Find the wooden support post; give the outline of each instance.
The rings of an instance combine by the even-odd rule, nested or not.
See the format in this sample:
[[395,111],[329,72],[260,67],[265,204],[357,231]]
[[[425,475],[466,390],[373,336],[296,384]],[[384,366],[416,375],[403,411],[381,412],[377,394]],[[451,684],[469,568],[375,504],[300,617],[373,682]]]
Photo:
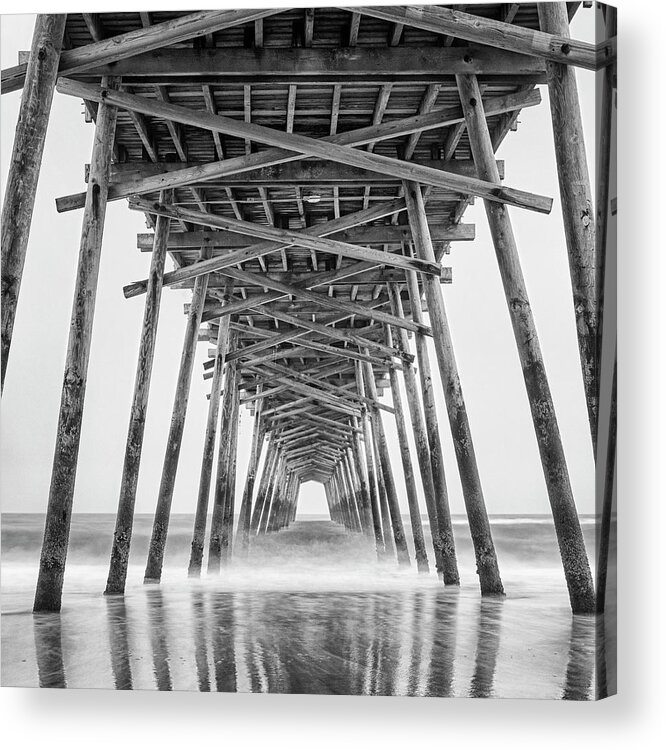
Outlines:
[[261,516],[257,530],[257,534],[265,534],[268,526],[268,520],[270,516],[271,504],[273,500],[280,470],[280,463],[281,461],[279,448],[275,448],[273,455],[273,461],[271,465],[266,488],[266,498],[261,511]]
[[[440,285],[429,283],[426,277],[422,276],[442,384],[470,528],[474,548],[481,591],[483,595],[500,595],[504,593],[499,571],[476,460],[473,443]],[[421,190],[417,184],[405,181],[404,190],[417,257],[435,257],[429,232]]]
[[[419,390],[413,366],[406,360],[403,365],[403,378],[414,438],[417,456],[425,499],[434,551],[437,572],[444,579],[444,565],[442,557],[442,541],[440,537],[435,488],[434,483],[430,457],[430,453],[425,424],[418,393]],[[393,313],[398,317],[405,318],[399,289],[396,283],[388,283],[389,296]],[[396,328],[394,334],[399,349],[406,355],[410,355],[409,341],[406,335],[402,337],[402,329]],[[390,338],[390,328],[387,333]]]
[[[205,434],[198,495],[188,572],[189,577],[199,577],[201,573],[205,540],[205,536],[210,490],[221,390],[222,378],[225,358],[228,350],[230,316],[225,316],[220,319],[208,411]],[[227,280],[224,291],[224,299],[228,302],[231,297],[233,289],[233,280]]]
[[342,475],[344,479],[346,487],[347,501],[350,511],[352,530],[358,532],[362,531],[362,527],[357,500],[357,494],[355,490],[351,466],[347,453],[345,452],[342,457],[341,463],[342,471]]
[[[445,474],[442,448],[432,379],[432,375],[426,339],[418,332],[415,336],[419,377],[421,387],[430,460],[435,496],[438,532],[441,550],[443,569],[443,580],[446,585],[460,585],[459,577]],[[423,317],[416,273],[408,272],[406,276],[413,319],[423,321]]]
[[[236,554],[243,557],[247,556],[249,549],[249,540],[251,520],[252,502],[256,473],[263,445],[263,431],[261,410],[263,399],[259,398],[256,402],[256,406],[250,455],[247,470],[246,480],[240,509],[235,550]],[[258,386],[256,390],[260,393],[262,386]]]
[[[583,537],[575,505],[559,429],[537,334],[508,211],[485,202],[485,206],[522,367],[562,559],[572,608],[575,613],[589,613],[594,611],[594,589]],[[461,101],[465,114],[472,152],[478,171],[492,181],[499,182],[491,140],[475,75],[457,77]]]
[[[225,566],[229,564],[231,556],[233,539],[233,526],[235,506],[238,447],[238,441],[240,401],[237,393],[233,401],[233,407],[231,421],[229,455],[228,459],[226,491],[224,496],[223,517],[220,542],[221,564]],[[236,392],[241,373],[237,371],[235,385]]]
[[[583,378],[594,452],[596,448],[599,397],[599,373],[598,356],[600,269],[595,243],[595,218],[575,71],[575,67],[546,59],[546,67],[556,160],[573,295],[573,301]],[[537,6],[541,31],[569,39],[569,25],[566,2],[539,2]]]
[[[183,434],[196,347],[206,295],[208,283],[208,276],[197,277],[188,315],[176,388],[169,432],[148,555],[144,578],[144,583],[155,583],[160,582],[170,517],[170,513]],[[202,250],[202,256],[210,251]]]
[[[123,594],[125,589],[132,533],[136,495],[146,418],[160,307],[162,286],[168,242],[170,220],[159,216],[156,221],[153,250],[149,273],[149,283],[146,298],[132,404],[130,416],[116,522],[105,594]],[[160,197],[169,204],[172,199],[172,191],[164,191]]]
[[[79,448],[99,270],[109,177],[116,122],[116,108],[102,103],[99,108],[91,159],[90,174],[83,217],[78,266],[70,328],[51,481],[38,579],[33,611],[60,611]],[[107,87],[118,86],[118,79],[106,80]]]
[[[379,409],[371,408],[374,435],[377,441],[377,448],[381,464],[382,472],[387,499],[396,550],[399,565],[410,565],[409,557],[394,479],[392,474],[388,446]],[[378,399],[372,364],[363,362],[365,387],[369,397],[376,401]]]
[[[352,451],[356,472],[360,480],[364,514],[366,519],[365,523],[367,535],[374,538],[377,554],[381,557],[383,546],[383,541],[381,533],[381,525],[375,488],[370,482],[370,470],[363,449],[360,434],[355,432],[352,437]],[[352,426],[358,430],[359,423],[355,416],[352,420]],[[362,421],[365,421],[365,414],[362,414]]]
[[[218,456],[209,544],[208,567],[208,574],[214,574],[219,573],[222,548],[221,544],[225,502],[225,498],[228,491],[228,481],[229,459],[231,447],[231,438],[233,433],[232,422],[235,401],[238,401],[238,391],[236,387],[237,377],[237,368],[235,363],[229,363],[226,368],[225,380],[220,421],[220,437],[218,449]],[[230,337],[229,347],[235,336],[233,332]]]
[[[410,453],[404,414],[397,373],[392,366],[389,371],[393,404],[401,458],[402,463],[415,551],[415,556],[418,572],[423,573],[429,572],[429,567],[423,531],[414,471]],[[387,342],[392,341],[390,329],[386,326]]]
[[397,557],[396,548],[394,542],[386,488],[383,475],[378,446],[378,437],[376,434],[372,418],[370,419],[371,435],[371,446],[367,447],[368,451],[372,450],[374,463],[376,470],[377,487],[382,525],[382,534],[384,543],[385,557],[390,558]]
[[279,530],[279,518],[283,502],[284,502],[284,491],[286,484],[288,473],[285,460],[283,460],[276,492],[274,496],[267,530],[269,532],[274,532]]
[[256,502],[253,511],[250,527],[250,534],[255,536],[258,530],[260,521],[267,499],[267,491],[272,471],[272,467],[276,456],[276,452],[274,442],[270,441],[268,445],[261,478],[258,489]]
[[26,73],[26,83],[22,94],[2,211],[1,228],[1,264],[2,286],[1,324],[1,374],[0,389],[4,387],[4,383],[29,235],[54,90],[67,15],[62,14],[41,14],[36,17],[29,62]]
[[374,537],[374,533],[372,527],[372,520],[370,515],[369,498],[367,487],[363,474],[358,472],[360,467],[362,470],[362,465],[356,460],[356,456],[351,446],[347,446],[345,453],[350,476],[352,480],[355,500],[360,526],[360,530],[365,536]]

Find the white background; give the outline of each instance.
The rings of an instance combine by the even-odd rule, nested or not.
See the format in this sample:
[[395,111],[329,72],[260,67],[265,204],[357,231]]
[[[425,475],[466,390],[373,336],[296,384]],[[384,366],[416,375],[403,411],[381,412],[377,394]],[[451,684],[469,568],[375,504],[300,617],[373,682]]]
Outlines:
[[[665,746],[664,632],[662,531],[665,523],[662,467],[666,461],[662,422],[664,415],[664,307],[661,284],[664,278],[663,103],[664,4],[642,0],[618,0],[620,33],[620,155],[619,159],[620,251],[619,287],[620,307],[619,495],[620,499],[620,696],[595,705],[562,702],[486,701],[428,699],[142,693],[1,689],[0,694],[0,737],[4,747],[97,748],[140,747],[186,748],[210,746],[249,748],[413,748],[418,747],[513,748],[653,748]],[[73,7],[29,1],[3,8],[3,12],[42,12],[80,10],[80,2]],[[100,4],[86,3],[86,10],[136,10],[125,2]],[[166,2],[140,2],[143,10],[166,8]],[[215,7],[216,3],[200,2],[196,7]]]

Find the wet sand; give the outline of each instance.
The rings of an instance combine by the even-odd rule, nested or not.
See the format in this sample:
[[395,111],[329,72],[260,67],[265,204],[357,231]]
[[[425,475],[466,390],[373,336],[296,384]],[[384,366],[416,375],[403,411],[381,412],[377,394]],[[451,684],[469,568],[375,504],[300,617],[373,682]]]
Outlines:
[[503,571],[507,598],[482,600],[472,578],[459,589],[444,588],[433,573],[423,576],[388,563],[379,566],[363,538],[348,535],[328,521],[303,521],[280,533],[254,540],[250,560],[244,565],[236,564],[219,577],[188,581],[182,565],[166,568],[161,586],[140,584],[142,570],[133,565],[125,597],[103,597],[101,590],[107,567],[105,563],[69,565],[62,614],[31,614],[34,572],[12,559],[3,563],[2,686],[377,695],[538,698],[585,700],[594,698],[595,617],[572,617],[561,571],[545,568]]

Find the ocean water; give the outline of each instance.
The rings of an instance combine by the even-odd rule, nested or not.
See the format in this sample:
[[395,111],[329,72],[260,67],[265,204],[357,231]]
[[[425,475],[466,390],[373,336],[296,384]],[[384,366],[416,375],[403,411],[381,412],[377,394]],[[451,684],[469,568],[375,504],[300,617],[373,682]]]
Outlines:
[[[5,513],[2,518],[2,686],[427,696],[543,698],[589,700],[597,691],[595,669],[596,617],[571,615],[552,523],[548,517],[496,517],[491,519],[506,598],[480,598],[476,579],[473,552],[465,520],[456,517],[454,524],[462,587],[444,587],[433,571],[424,575],[388,562],[378,563],[374,552],[361,535],[349,534],[322,516],[301,516],[288,530],[253,539],[248,560],[225,569],[219,577],[186,578],[193,519],[187,514],[172,517],[162,584],[145,586],[141,580],[153,518],[141,515],[136,518],[126,596],[103,597],[114,522],[113,515],[74,515],[61,614],[31,614],[43,525],[43,516]],[[590,559],[594,549],[593,519],[581,519]]]

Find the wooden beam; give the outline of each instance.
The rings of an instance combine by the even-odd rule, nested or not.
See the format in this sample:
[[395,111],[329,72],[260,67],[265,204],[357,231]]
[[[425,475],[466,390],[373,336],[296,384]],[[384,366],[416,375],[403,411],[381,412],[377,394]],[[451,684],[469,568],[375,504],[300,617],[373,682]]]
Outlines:
[[43,14],[36,16],[29,63],[26,68],[27,84],[22,94],[2,210],[1,229],[1,272],[2,276],[1,333],[1,372],[0,389],[4,387],[4,383],[29,235],[54,89],[66,22],[66,15]]
[[[593,613],[595,609],[594,587],[581,528],[574,500],[558,424],[536,328],[522,271],[510,217],[506,211],[486,202],[485,206],[523,373],[555,526],[573,613]],[[459,77],[459,92],[465,113],[472,152],[480,173],[492,179],[495,168],[493,151],[488,128],[478,94],[478,83],[474,76]]]
[[613,42],[599,46],[559,35],[536,31],[500,21],[439,6],[393,6],[389,7],[369,6],[358,6],[352,9],[357,12],[394,23],[401,23],[438,34],[448,35],[475,43],[583,68],[594,71],[615,60],[615,46]]
[[206,83],[266,83],[288,85],[313,83],[321,85],[352,84],[369,81],[376,83],[450,84],[454,75],[471,72],[483,77],[485,81],[509,85],[524,83],[541,84],[545,79],[544,62],[538,58],[476,45],[451,47],[377,47],[367,46],[344,48],[339,47],[242,49],[237,47],[221,47],[206,50],[204,54],[196,50],[184,48],[170,48],[137,54],[109,65],[100,65],[72,75],[61,69],[60,75],[91,83],[113,70],[134,86],[146,82],[177,85],[185,80]]
[[[114,187],[110,191],[109,200],[116,200],[139,194],[158,191],[162,189],[180,187],[195,183],[217,180],[222,177],[303,159],[303,154],[283,149],[270,149],[250,155],[204,164],[168,173],[151,176],[133,183],[124,189]],[[385,122],[376,126],[370,126],[320,139],[323,144],[334,143],[338,145],[357,146],[377,140],[397,138],[418,131],[424,131],[450,125],[465,120],[461,107],[457,106],[399,120]],[[541,100],[540,92],[535,91],[493,98],[485,103],[485,110],[488,116],[539,104]],[[72,210],[82,207],[85,194],[75,194],[55,200],[58,212]],[[63,83],[62,78],[58,86],[65,86],[74,96],[84,96],[77,83],[70,81]],[[84,91],[98,93],[99,89],[88,87]]]
[[[80,441],[98,279],[100,266],[109,170],[115,133],[117,110],[110,104],[100,104],[91,159],[91,175],[83,217],[78,265],[63,384],[45,526],[34,605],[34,611],[60,612]],[[108,87],[118,86],[118,81],[114,79],[105,82]]]
[[[70,79],[60,79],[56,87],[59,92],[95,101],[107,100],[116,106],[192,126],[223,133],[243,139],[248,139],[268,145],[375,171],[392,174],[402,179],[417,180],[424,184],[447,189],[465,194],[480,196],[486,199],[543,213],[549,213],[552,206],[552,199],[496,183],[491,183],[475,178],[434,170],[412,163],[339,145],[332,141],[337,136],[320,139],[280,131],[253,123],[242,122],[226,117],[133,95],[78,83]],[[416,117],[427,118],[428,114]]]
[[[116,36],[85,46],[64,51],[60,59],[58,71],[60,76],[68,76],[102,65],[106,65],[143,53],[217,31],[251,22],[257,19],[283,12],[280,8],[258,10],[254,9],[211,11],[202,11],[182,16],[166,22]],[[28,65],[20,64],[14,67],[3,70],[1,76],[1,90],[3,94],[18,90],[24,86]]]
[[440,277],[443,271],[438,263],[423,263],[419,260],[370,248],[332,240],[326,237],[313,237],[304,232],[278,228],[187,209],[178,208],[136,199],[129,202],[130,208],[158,215],[164,215],[173,218],[248,235],[288,245],[297,245],[323,252],[408,270],[416,270],[423,273]]

